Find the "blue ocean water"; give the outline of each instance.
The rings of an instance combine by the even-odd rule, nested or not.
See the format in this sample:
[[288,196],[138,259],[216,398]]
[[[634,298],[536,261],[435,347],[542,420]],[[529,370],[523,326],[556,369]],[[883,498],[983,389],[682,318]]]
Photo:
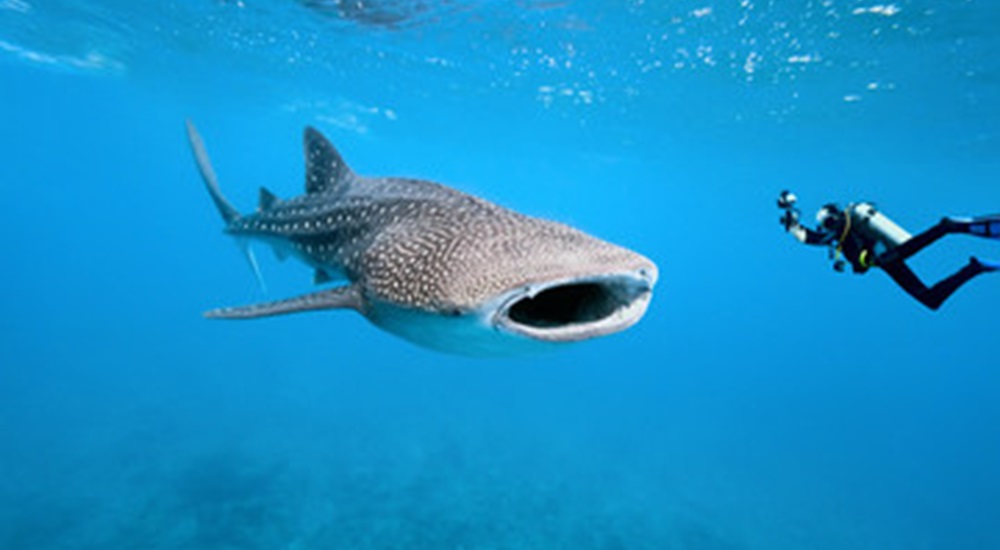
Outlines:
[[[627,549],[1000,549],[1000,383],[996,322],[1000,276],[986,274],[959,291],[939,312],[928,312],[876,270],[864,276],[835,273],[824,251],[797,245],[779,226],[776,193],[788,187],[800,196],[805,216],[827,201],[871,200],[914,233],[946,216],[1000,211],[1000,62],[999,7],[986,0],[645,1],[641,0],[231,1],[0,0],[0,236],[5,244],[0,297],[0,549],[620,548]],[[301,128],[321,128],[360,174],[417,176],[446,183],[533,215],[561,220],[639,251],[658,262],[661,279],[645,320],[623,333],[525,359],[472,360],[423,350],[378,330],[354,313],[335,312],[235,323],[204,320],[199,313],[213,307],[288,296],[312,289],[310,269],[260,253],[268,290],[262,293],[202,188],[183,134],[187,117],[199,124],[225,191],[241,209],[252,210],[261,184],[287,197],[302,192]],[[956,235],[921,254],[912,264],[928,281],[947,275],[974,255],[1000,260],[1000,243]]]

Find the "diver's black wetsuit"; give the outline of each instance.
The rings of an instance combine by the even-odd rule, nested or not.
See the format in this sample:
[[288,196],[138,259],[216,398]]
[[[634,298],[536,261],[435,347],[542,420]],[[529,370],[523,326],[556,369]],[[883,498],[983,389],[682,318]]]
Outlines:
[[941,280],[931,287],[926,286],[905,263],[905,260],[944,236],[950,234],[971,234],[989,237],[1000,237],[1000,216],[993,216],[964,221],[945,218],[935,225],[905,242],[901,245],[878,256],[875,261],[896,283],[912,296],[930,309],[937,310],[945,300],[966,282],[985,272],[995,270],[991,266],[985,265],[973,256],[967,264],[953,274]]
[[[812,230],[799,225],[797,210],[794,215],[782,219],[788,231],[805,244],[833,246],[851,265],[854,272],[860,274],[872,267],[878,267],[884,270],[901,288],[928,308],[936,310],[962,285],[982,273],[1000,269],[998,265],[983,263],[974,257],[959,270],[930,287],[926,286],[906,264],[906,260],[947,234],[967,234],[991,238],[1000,238],[1000,214],[964,220],[945,218],[930,228],[879,254],[875,253],[876,241],[862,231],[853,230],[842,220],[838,225]],[[844,211],[845,217],[852,215],[853,207]]]

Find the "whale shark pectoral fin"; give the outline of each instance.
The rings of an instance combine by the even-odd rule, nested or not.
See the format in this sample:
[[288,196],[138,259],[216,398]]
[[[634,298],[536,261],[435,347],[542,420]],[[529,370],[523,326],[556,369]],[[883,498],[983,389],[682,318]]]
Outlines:
[[250,319],[326,309],[353,309],[361,312],[363,306],[360,288],[356,285],[347,285],[277,301],[260,303],[243,306],[221,308],[209,311],[204,314],[205,318],[218,319]]

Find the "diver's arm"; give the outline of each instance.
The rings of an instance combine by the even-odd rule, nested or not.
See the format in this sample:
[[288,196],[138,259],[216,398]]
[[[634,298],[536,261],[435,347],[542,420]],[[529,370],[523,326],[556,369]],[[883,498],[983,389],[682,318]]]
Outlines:
[[796,238],[805,244],[812,245],[828,245],[832,242],[827,234],[818,232],[799,225],[793,234]]
[[824,245],[829,244],[829,239],[827,235],[810,229],[802,225],[799,221],[799,212],[795,207],[785,208],[785,212],[781,219],[781,221],[787,232],[799,241],[805,244],[812,245]]

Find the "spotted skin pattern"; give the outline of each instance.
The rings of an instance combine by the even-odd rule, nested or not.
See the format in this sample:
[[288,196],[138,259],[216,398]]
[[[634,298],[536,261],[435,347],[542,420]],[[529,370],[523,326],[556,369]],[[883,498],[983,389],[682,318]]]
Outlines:
[[330,143],[315,128],[305,130],[306,193],[283,201],[262,188],[260,206],[253,214],[241,215],[222,196],[196,130],[189,124],[189,134],[198,164],[212,197],[227,223],[225,231],[232,236],[267,241],[281,253],[294,255],[317,270],[317,282],[344,279],[353,290],[313,297],[209,312],[212,317],[247,318],[323,308],[323,300],[331,299],[328,308],[349,307],[369,315],[372,303],[383,303],[409,310],[452,316],[473,312],[512,289],[554,281],[609,276],[617,273],[642,272],[652,286],[657,268],[643,256],[560,223],[523,215],[485,200],[430,181],[392,177],[363,177],[353,172]]

